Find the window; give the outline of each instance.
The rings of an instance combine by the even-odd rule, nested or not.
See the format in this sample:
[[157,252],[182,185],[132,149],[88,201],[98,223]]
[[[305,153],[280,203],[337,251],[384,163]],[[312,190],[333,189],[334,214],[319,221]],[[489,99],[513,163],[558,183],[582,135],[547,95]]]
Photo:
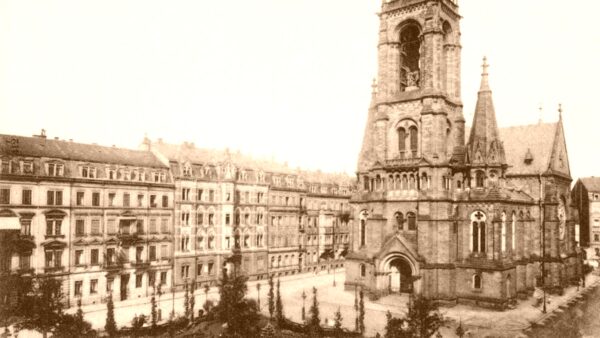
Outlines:
[[400,33],[400,91],[406,91],[413,90],[419,87],[420,83],[420,72],[419,68],[420,58],[420,45],[421,43],[420,30],[418,26],[414,24],[404,26]]
[[77,219],[75,223],[75,235],[78,236],[84,236],[85,231],[84,228],[84,220],[82,219]]
[[157,202],[156,200],[157,196],[155,195],[150,195],[150,207],[155,208],[157,207]]
[[208,240],[208,249],[214,249],[214,235],[209,235]]
[[230,214],[228,213],[226,214],[225,215],[225,223],[226,225],[230,225]]
[[182,265],[181,268],[181,278],[188,278],[189,276],[189,265]]
[[144,195],[142,194],[138,194],[137,197],[137,206],[139,207],[143,207],[143,203]]
[[197,275],[200,276],[201,276],[203,271],[203,267],[204,267],[202,263],[198,263],[197,266]]
[[471,214],[471,238],[472,236],[471,245],[471,251],[481,253],[486,251],[486,239],[485,235],[486,229],[486,215],[480,211],[477,211]]
[[51,190],[47,191],[47,205],[58,205],[56,206],[62,205],[62,191],[56,191]]
[[480,274],[475,274],[473,277],[473,288],[476,289],[481,289],[482,285],[482,278]]
[[197,192],[197,200],[200,201],[203,199],[203,189],[198,189]]
[[360,275],[361,277],[365,277],[366,275],[366,266],[364,264],[360,264]]
[[0,189],[0,204],[10,204],[10,189],[5,188],[1,188],[3,189]]
[[161,259],[168,259],[169,257],[168,251],[168,247],[165,243],[165,245],[161,245]]
[[157,233],[157,219],[155,218],[151,218],[149,222],[149,233],[153,233],[151,234]]
[[214,225],[214,215],[213,213],[209,213],[208,217],[208,221],[209,225],[212,225],[210,226]]
[[90,260],[91,265],[98,265],[99,263],[99,249],[91,249],[91,253]]
[[130,194],[128,193],[124,193],[123,196],[123,206],[126,207],[130,207]]
[[136,274],[136,278],[135,285],[136,288],[140,288],[142,287],[143,275],[144,274]]
[[477,171],[476,174],[476,187],[479,188],[483,188],[484,186],[485,175],[483,171]]
[[98,281],[97,279],[93,279],[91,280],[90,281],[90,294],[96,294],[97,292]]
[[108,178],[111,180],[115,180],[116,178],[116,170],[114,169],[108,169]]
[[82,289],[83,281],[75,281],[74,286],[74,292],[75,296],[82,296]]
[[180,251],[185,252],[189,251],[189,235],[182,235],[181,238],[180,247]]
[[114,234],[117,232],[116,229],[116,220],[114,219],[108,219],[107,222],[107,230],[108,234]]
[[98,219],[93,219],[91,222],[91,227],[90,231],[92,235],[97,235],[101,233],[100,220]]
[[600,235],[598,234],[594,234],[594,241],[596,242],[600,241]]
[[62,219],[58,219],[52,218],[46,220],[46,235],[49,236],[57,235],[61,235],[61,229]]
[[162,285],[166,285],[167,283],[167,273],[166,271],[162,271],[160,274],[160,284]]
[[149,247],[149,260],[152,261],[156,261],[156,246],[153,245]]
[[402,213],[401,212],[397,212],[395,215],[396,225],[397,230],[403,230],[404,222],[404,217]]
[[49,250],[45,251],[45,267],[48,268],[54,268],[61,267],[62,265],[61,261],[62,255],[62,250]]
[[32,222],[31,218],[21,218],[21,234],[23,235],[30,236],[31,234],[31,222]]
[[106,262],[104,263],[113,264],[116,262],[115,259],[115,248],[107,248],[106,257]]
[[169,206],[168,197],[169,196],[163,195],[162,198],[162,207],[165,208]]
[[33,163],[29,161],[24,161],[23,164],[23,173],[26,174],[33,174]]
[[212,190],[209,190],[209,202],[214,202],[215,198],[215,194],[214,190],[210,189]]
[[189,223],[190,213],[187,211],[182,211],[181,214],[181,224],[184,226],[188,226],[191,224]]
[[114,202],[116,194],[114,193],[109,193],[108,196],[108,206],[110,207],[114,206]]
[[366,245],[366,220],[362,219],[360,221],[360,245],[362,246]]
[[400,128],[397,130],[398,136],[398,145],[401,159],[402,157],[403,159],[405,154],[406,148],[406,131],[404,128]]
[[154,287],[156,283],[156,276],[155,272],[152,272],[152,271],[148,273],[149,282],[149,286],[150,286]]
[[83,205],[84,196],[84,192],[77,192],[76,195],[76,205],[79,206]]
[[164,218],[162,219],[161,220],[161,232],[164,233],[169,233],[169,220],[168,218]]
[[210,262],[208,264],[208,272],[207,270],[208,275],[212,275],[213,273],[213,271],[214,263]]
[[51,176],[63,176],[64,172],[64,166],[63,164],[49,163],[48,166],[48,175]]
[[75,250],[75,265],[82,265],[83,263],[83,250]]
[[192,189],[186,188],[182,188],[182,200],[185,201],[189,201],[190,197],[190,190]]
[[197,215],[196,219],[197,221],[197,225],[203,225],[204,221],[204,214],[202,212],[198,212]]
[[418,132],[416,127],[412,125],[409,129],[410,137],[410,145],[412,156],[412,158],[417,157],[418,147]]
[[137,234],[143,234],[144,232],[144,224],[143,220],[137,220],[136,225],[136,230]]
[[88,166],[83,166],[81,169],[81,176],[85,178],[95,178],[96,176],[96,168]]
[[501,216],[501,250],[502,252],[506,252],[506,247],[507,241],[506,243],[507,238],[506,219],[506,214],[504,211]]
[[416,216],[415,213],[411,212],[408,212],[407,215],[408,226],[408,230],[417,230]]
[[25,205],[31,205],[32,203],[32,190],[28,189],[23,189],[22,192],[22,204]]
[[92,195],[92,206],[100,206],[100,193],[98,192],[93,192]]

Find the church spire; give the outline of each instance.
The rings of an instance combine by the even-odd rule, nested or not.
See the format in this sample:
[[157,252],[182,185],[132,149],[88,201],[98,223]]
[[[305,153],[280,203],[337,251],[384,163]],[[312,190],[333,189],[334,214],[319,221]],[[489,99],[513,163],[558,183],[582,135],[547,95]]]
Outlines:
[[496,119],[491,90],[489,86],[488,75],[489,77],[487,58],[483,58],[481,85],[479,92],[471,131],[467,147],[469,162],[474,165],[505,165],[505,155],[503,145],[500,139]]

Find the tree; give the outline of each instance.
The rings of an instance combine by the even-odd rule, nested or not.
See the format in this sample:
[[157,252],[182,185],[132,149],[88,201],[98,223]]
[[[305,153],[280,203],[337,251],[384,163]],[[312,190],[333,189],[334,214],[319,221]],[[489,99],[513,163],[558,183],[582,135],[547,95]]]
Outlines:
[[410,332],[412,337],[431,337],[444,323],[444,318],[440,312],[439,312],[437,304],[421,296],[417,296],[409,304],[408,312],[406,317],[406,321],[408,328],[407,330]]
[[320,325],[319,308],[319,304],[317,298],[317,289],[313,286],[313,301],[311,306],[309,310],[310,316],[307,327],[309,331],[309,334],[317,336],[320,334],[321,329]]
[[190,319],[193,323],[194,319],[194,315],[195,299],[195,282],[193,282],[191,286],[191,297],[189,303],[189,312],[191,317]]
[[81,306],[81,300],[77,301],[78,309],[75,315],[67,314],[62,314],[60,318],[59,322],[53,333],[54,337],[95,337],[96,335],[95,331],[91,329],[91,324],[84,320],[83,312]]
[[8,331],[8,327],[15,318],[25,316],[29,310],[26,302],[27,295],[32,293],[33,285],[33,281],[31,277],[26,277],[18,275],[9,275],[0,277],[0,317],[3,321],[1,324],[5,327],[5,331]]
[[364,319],[365,315],[364,300],[364,293],[361,289],[359,292],[359,307],[358,326],[359,332],[364,335],[365,330]]
[[141,330],[143,326],[146,322],[146,318],[145,315],[141,314],[140,316],[134,316],[131,323],[131,332],[133,337],[137,337],[140,333]]
[[48,333],[58,326],[61,320],[63,305],[62,301],[63,295],[61,289],[61,282],[57,279],[46,277],[38,277],[33,284],[31,294],[25,297],[23,307],[24,320],[17,325],[18,329],[27,329],[40,331],[43,335],[46,338]]
[[384,338],[409,338],[408,332],[404,331],[405,320],[401,318],[393,318],[391,312],[387,311],[386,315],[387,321],[387,325],[386,323]]
[[337,337],[343,337],[342,322],[343,319],[339,305],[338,308],[334,315],[334,335]]
[[184,316],[189,319],[190,317],[190,312],[189,314],[190,306],[190,300],[189,289],[187,281],[185,283],[184,289],[185,287],[184,300]]
[[261,331],[260,338],[275,338],[277,337],[275,328],[273,326],[271,323],[266,323],[268,324],[264,326]]
[[156,329],[157,323],[157,305],[155,295],[155,293],[154,292],[151,298],[151,323],[152,329]]
[[247,291],[247,277],[241,275],[230,278],[224,270],[219,285],[220,300],[215,309],[218,319],[226,324],[225,337],[255,337],[260,333],[257,325],[259,318],[256,301],[245,299]]
[[282,324],[284,319],[283,306],[280,291],[280,282],[278,278],[277,285],[276,295],[275,310],[275,318],[278,325]]
[[275,310],[274,293],[274,284],[272,275],[270,275],[268,283],[269,283],[268,302],[268,307],[270,318],[273,319],[273,314]]
[[110,292],[108,296],[107,309],[107,315],[105,327],[105,330],[110,337],[116,336],[117,330],[116,324],[114,316],[114,305],[112,297],[112,292]]

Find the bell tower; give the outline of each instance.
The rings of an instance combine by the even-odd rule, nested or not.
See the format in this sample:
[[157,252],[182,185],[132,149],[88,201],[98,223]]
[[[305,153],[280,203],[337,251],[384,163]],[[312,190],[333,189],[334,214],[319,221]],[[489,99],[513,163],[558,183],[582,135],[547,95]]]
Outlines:
[[447,163],[452,159],[461,162],[464,156],[464,119],[462,111],[460,76],[460,60],[461,54],[458,6],[456,1],[446,0],[383,0],[380,16],[378,52],[378,74],[358,166],[358,172],[368,171],[377,163],[383,165],[399,160],[422,158],[437,166]]
[[[359,182],[358,191],[352,201],[355,211],[355,238],[351,254],[348,258],[346,283],[349,288],[354,281],[373,293],[384,293],[393,290],[411,290],[431,295],[435,282],[427,282],[427,287],[421,288],[422,281],[438,274],[450,274],[449,269],[437,271],[440,266],[448,267],[456,257],[453,208],[451,186],[454,181],[464,182],[466,152],[464,130],[465,123],[462,111],[460,73],[461,54],[458,6],[455,0],[384,0],[379,14],[378,72],[373,87],[372,97],[357,167]],[[451,298],[451,290],[437,291]]]

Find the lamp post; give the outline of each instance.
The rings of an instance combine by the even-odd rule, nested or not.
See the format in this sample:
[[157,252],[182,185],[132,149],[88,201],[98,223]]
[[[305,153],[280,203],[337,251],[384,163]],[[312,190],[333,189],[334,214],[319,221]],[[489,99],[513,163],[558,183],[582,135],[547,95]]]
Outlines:
[[303,323],[305,320],[305,300],[307,296],[304,290],[303,291],[301,296],[303,300],[302,314],[301,312],[302,318]]
[[257,292],[257,299],[258,307],[259,313],[261,309],[260,300],[260,294],[261,284],[259,283],[258,282],[256,286]]

